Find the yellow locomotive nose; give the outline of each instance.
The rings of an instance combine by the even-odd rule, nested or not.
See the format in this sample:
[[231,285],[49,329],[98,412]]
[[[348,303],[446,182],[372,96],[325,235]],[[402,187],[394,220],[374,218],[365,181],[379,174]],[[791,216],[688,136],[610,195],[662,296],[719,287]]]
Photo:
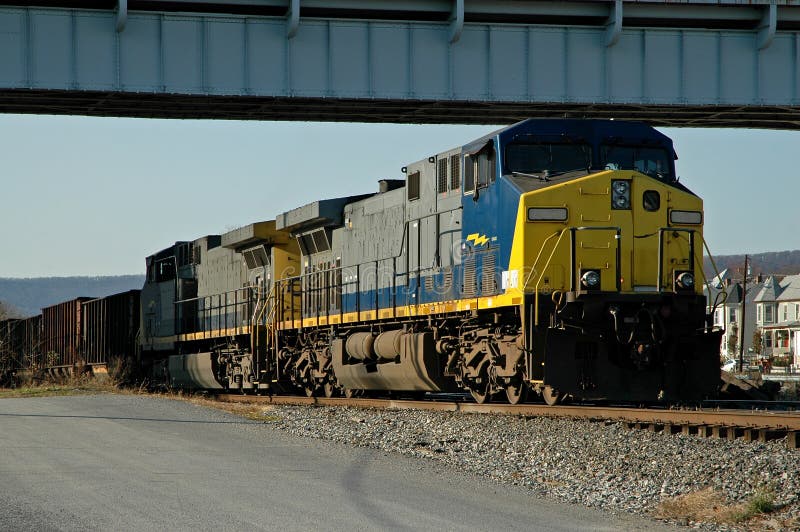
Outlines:
[[527,192],[521,196],[510,268],[520,270],[522,296],[531,383],[535,388],[586,397],[605,398],[620,394],[654,401],[658,397],[702,396],[713,392],[718,332],[705,330],[705,304],[697,276],[702,275],[702,200],[675,183],[669,183],[637,171],[613,169],[598,172]]
[[680,291],[700,293],[695,278],[702,270],[702,199],[650,176],[631,170],[609,170],[521,195],[510,269],[520,271],[525,282],[522,290],[527,293],[577,292],[591,290],[625,293]]

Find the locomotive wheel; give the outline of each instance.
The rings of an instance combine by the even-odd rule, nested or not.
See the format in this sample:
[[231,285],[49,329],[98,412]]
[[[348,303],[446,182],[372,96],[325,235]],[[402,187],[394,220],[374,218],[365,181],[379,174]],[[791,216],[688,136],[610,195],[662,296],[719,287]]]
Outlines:
[[507,399],[510,404],[515,405],[525,402],[527,398],[528,388],[527,384],[523,381],[519,380],[510,383],[506,385],[505,392]]
[[349,399],[354,397],[358,397],[359,395],[359,390],[350,389],[345,387],[344,392],[344,397]]
[[336,388],[333,382],[329,381],[326,381],[323,386],[323,388],[324,394],[326,398],[332,398],[336,393]]
[[478,404],[484,404],[489,401],[491,396],[490,389],[490,384],[487,380],[487,382],[478,384],[479,383],[472,383],[469,388],[470,393],[474,399]]
[[307,397],[313,397],[316,395],[317,389],[313,384],[309,385],[304,386],[304,390]]
[[542,391],[542,397],[547,405],[552,406],[559,404],[563,400],[564,394],[561,393],[554,389],[550,386],[545,386]]

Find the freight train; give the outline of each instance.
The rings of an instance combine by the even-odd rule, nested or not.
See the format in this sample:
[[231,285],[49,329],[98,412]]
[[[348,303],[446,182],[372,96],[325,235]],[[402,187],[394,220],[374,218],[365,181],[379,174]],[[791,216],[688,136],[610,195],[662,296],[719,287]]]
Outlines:
[[131,290],[100,298],[80,297],[44,308],[41,314],[26,318],[0,320],[0,386],[13,385],[15,376],[22,372],[52,377],[67,377],[78,371],[97,373],[126,364],[136,366],[135,356],[138,350],[137,337],[139,330],[140,308],[140,290]]
[[712,328],[702,290],[703,201],[678,181],[674,164],[676,157],[671,140],[646,124],[608,120],[529,119],[406,166],[403,179],[379,181],[378,192],[316,201],[226,233],[178,242],[146,258],[146,280],[142,289],[136,364],[146,378],[175,387],[262,393],[300,392],[311,395],[382,393],[468,392],[479,403],[502,397],[514,405],[533,395],[552,405],[568,397],[584,401],[676,402],[714,396],[720,383],[719,348],[722,331]]

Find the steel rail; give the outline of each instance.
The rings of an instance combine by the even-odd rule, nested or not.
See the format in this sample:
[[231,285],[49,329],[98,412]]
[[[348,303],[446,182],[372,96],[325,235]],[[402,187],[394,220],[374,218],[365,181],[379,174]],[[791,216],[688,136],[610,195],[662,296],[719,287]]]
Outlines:
[[243,403],[267,403],[281,405],[345,406],[390,409],[414,409],[434,411],[513,415],[535,417],[558,417],[597,420],[614,420],[630,423],[669,426],[714,427],[787,431],[800,431],[800,412],[704,409],[667,409],[602,406],[577,406],[573,405],[549,406],[538,404],[513,405],[497,403],[482,404],[448,401],[430,401],[362,398],[334,398],[283,396],[262,396],[221,394],[214,396],[220,401]]

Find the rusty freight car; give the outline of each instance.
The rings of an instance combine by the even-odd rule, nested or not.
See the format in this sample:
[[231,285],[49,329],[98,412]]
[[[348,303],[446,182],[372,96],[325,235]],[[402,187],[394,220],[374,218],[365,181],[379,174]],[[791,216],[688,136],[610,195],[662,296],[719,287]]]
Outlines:
[[104,369],[113,361],[136,356],[136,340],[139,328],[140,316],[140,290],[136,289],[82,303],[82,325],[83,341],[81,352],[84,363],[92,367],[93,371]]
[[21,371],[36,370],[42,363],[41,345],[42,331],[41,326],[42,320],[40,314],[29,318],[4,320],[0,322],[0,379],[6,384],[10,383],[9,379]]
[[61,373],[70,373],[72,368],[84,364],[80,351],[82,344],[82,316],[83,304],[93,298],[80,297],[75,299],[64,302],[42,309],[42,341],[43,367]]

